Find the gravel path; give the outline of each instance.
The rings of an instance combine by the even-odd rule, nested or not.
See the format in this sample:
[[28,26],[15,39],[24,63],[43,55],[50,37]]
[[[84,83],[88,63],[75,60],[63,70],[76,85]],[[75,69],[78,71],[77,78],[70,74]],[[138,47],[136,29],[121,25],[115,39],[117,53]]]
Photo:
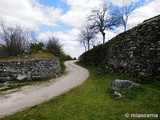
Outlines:
[[33,106],[44,102],[55,97],[64,93],[77,86],[81,84],[89,77],[89,73],[86,69],[74,64],[75,61],[69,61],[65,62],[67,74],[64,75],[51,82],[42,84],[41,85],[27,86],[23,87],[20,91],[8,94],[6,94],[2,96],[0,96],[0,118],[13,114],[16,112],[21,111],[25,109]]

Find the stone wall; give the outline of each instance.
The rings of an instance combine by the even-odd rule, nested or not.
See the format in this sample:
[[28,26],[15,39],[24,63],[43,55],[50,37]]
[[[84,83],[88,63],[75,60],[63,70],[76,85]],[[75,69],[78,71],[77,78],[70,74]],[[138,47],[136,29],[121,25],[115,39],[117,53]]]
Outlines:
[[156,77],[160,78],[160,19],[152,19],[154,20],[141,24],[140,24],[134,28],[118,35],[114,38],[105,44],[103,45],[98,46],[82,55],[81,54],[80,61],[93,66],[100,66],[102,71],[113,71],[119,73],[128,73],[134,76],[149,76]]
[[37,60],[25,61],[17,62],[19,61],[7,62],[0,62],[0,80],[1,82],[13,80],[27,81],[39,79],[48,78],[53,77],[57,75],[61,72],[61,69],[59,59],[55,58],[56,59],[42,60]]

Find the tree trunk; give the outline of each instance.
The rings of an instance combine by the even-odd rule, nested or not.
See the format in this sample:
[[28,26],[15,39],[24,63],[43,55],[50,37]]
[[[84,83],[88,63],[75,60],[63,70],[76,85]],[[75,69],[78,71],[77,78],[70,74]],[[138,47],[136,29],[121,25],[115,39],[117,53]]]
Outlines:
[[85,53],[87,50],[86,45],[85,47]]
[[127,15],[126,17],[123,24],[124,24],[124,31],[127,31],[127,27],[128,17]]
[[90,49],[90,41],[88,39],[87,43],[88,41],[88,52]]
[[103,39],[103,45],[105,42],[105,33],[102,33]]
[[124,33],[126,30],[126,24],[124,24]]
[[87,50],[87,48],[85,44],[83,44],[85,49],[85,53]]

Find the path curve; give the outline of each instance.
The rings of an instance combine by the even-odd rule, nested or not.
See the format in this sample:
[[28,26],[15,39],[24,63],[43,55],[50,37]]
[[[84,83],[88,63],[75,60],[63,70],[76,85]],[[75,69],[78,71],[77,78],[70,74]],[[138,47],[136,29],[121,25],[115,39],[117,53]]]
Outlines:
[[77,61],[68,61],[66,62],[65,62],[67,74],[64,75],[58,78],[52,82],[42,84],[42,85],[27,86],[23,87],[20,91],[13,93],[8,94],[1,96],[0,97],[0,118],[13,114],[16,112],[21,111],[25,109],[44,102],[55,97],[64,93],[77,86],[81,84],[89,77],[89,73],[87,69],[81,67],[73,63]]

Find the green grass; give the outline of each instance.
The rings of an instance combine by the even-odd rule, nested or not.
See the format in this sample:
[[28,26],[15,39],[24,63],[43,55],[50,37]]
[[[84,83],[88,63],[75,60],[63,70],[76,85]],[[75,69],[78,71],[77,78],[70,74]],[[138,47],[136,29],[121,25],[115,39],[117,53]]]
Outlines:
[[31,60],[35,59],[33,60],[38,59],[51,59],[56,57],[50,53],[42,52],[38,52],[40,53],[35,53],[22,56],[17,57],[3,58],[0,59],[0,62],[5,62],[18,61],[16,60],[21,61]]
[[[5,118],[4,120],[126,120],[124,119],[129,120],[132,118],[126,118],[124,117],[125,113],[134,114],[138,113],[141,114],[159,114],[160,116],[160,95],[159,97],[160,92],[159,85],[152,83],[154,84],[140,84],[140,86],[131,90],[125,90],[125,97],[120,99],[116,99],[113,95],[114,91],[108,88],[108,87],[112,81],[118,78],[121,79],[127,79],[135,81],[137,79],[126,76],[112,74],[108,74],[101,76],[102,75],[97,75],[97,69],[91,67],[85,66],[90,72],[90,76],[88,80],[83,84],[76,88],[75,88],[68,92],[49,101],[39,105],[37,105],[22,112],[17,113],[11,116]],[[138,118],[141,119],[143,118]]]

